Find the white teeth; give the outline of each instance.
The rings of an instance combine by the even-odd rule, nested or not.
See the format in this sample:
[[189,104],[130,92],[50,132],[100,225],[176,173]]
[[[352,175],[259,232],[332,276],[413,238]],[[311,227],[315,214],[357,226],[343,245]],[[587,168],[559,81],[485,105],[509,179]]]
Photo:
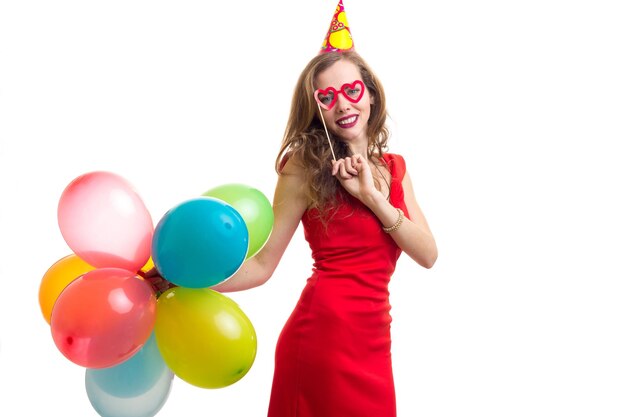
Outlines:
[[354,116],[340,121],[339,120],[338,124],[343,125],[352,123],[356,120],[357,116]]

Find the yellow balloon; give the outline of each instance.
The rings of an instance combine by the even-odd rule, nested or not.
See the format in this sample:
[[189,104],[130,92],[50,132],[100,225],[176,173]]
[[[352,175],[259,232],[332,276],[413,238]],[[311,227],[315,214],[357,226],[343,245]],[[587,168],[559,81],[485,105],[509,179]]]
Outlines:
[[41,310],[45,320],[50,324],[52,310],[57,299],[66,286],[79,277],[90,271],[96,269],[84,261],[76,255],[72,254],[60,259],[49,268],[44,275],[41,281],[39,289],[39,302]]
[[148,260],[144,266],[141,269],[142,272],[149,272],[153,267],[154,269],[154,263],[151,256],[150,256]]
[[195,386],[203,388],[221,388],[237,382],[250,370],[256,356],[257,342],[254,327],[248,318],[234,301],[218,292],[207,288],[174,287],[162,294],[157,301],[157,314],[155,326],[155,333],[157,345],[166,364],[179,378]]

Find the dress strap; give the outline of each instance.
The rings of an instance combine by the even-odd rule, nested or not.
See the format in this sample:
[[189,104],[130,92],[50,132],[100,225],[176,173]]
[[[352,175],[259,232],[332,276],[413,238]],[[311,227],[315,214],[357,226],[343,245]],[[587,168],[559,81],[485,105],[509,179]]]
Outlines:
[[387,163],[392,176],[392,180],[397,181],[401,183],[404,177],[406,170],[406,164],[404,159],[401,155],[397,154],[389,153],[385,153],[383,156],[384,161]]

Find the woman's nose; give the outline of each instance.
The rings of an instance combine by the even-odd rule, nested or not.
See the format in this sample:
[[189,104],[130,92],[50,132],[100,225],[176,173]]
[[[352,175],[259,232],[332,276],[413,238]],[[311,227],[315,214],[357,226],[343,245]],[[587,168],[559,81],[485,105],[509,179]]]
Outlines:
[[339,94],[336,105],[338,110],[341,111],[346,111],[350,109],[351,108],[351,104],[349,100],[341,94]]

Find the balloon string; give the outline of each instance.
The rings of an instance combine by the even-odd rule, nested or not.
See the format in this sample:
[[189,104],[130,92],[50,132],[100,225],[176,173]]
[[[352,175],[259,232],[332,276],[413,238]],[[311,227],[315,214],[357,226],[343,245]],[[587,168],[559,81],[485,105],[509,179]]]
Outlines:
[[324,128],[328,141],[333,158],[333,162],[334,160],[336,163],[336,159],[331,140],[330,139],[329,135],[323,116],[321,108],[319,103],[317,103],[317,105]]

